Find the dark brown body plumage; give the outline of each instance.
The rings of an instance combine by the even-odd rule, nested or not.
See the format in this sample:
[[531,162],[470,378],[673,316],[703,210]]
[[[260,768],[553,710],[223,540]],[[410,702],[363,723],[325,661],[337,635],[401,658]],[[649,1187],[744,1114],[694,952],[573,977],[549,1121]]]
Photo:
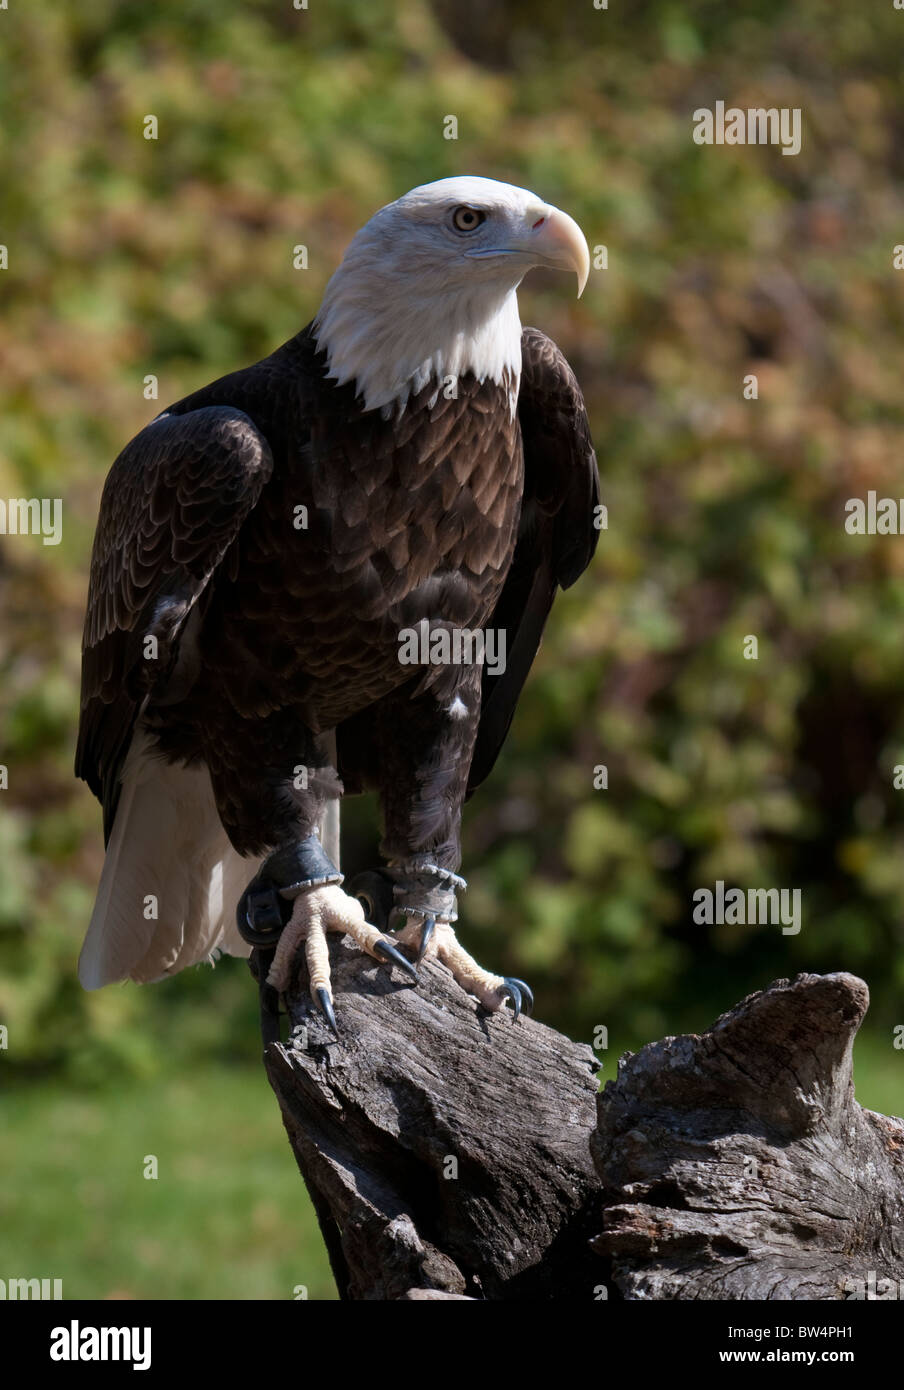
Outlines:
[[[432,384],[390,417],[362,409],[351,385],[338,387],[326,378],[326,365],[308,328],[264,361],[220,380],[179,402],[137,436],[116,462],[105,487],[93,559],[84,653],[82,707],[77,769],[104,803],[107,834],[115,815],[121,766],[138,719],[154,733],[162,758],[207,763],[222,824],[240,854],[258,854],[311,832],[338,786],[317,734],[336,728],[340,776],[349,792],[374,785],[381,793],[387,858],[427,851],[446,868],[458,868],[459,811],[469,788],[487,775],[505,734],[557,586],[570,584],[587,564],[595,544],[596,467],[579,390],[556,346],[536,330],[525,330],[518,413],[509,412],[506,386],[463,377],[450,399]],[[432,627],[507,629],[507,670],[494,677],[474,666],[413,668],[399,662],[399,633],[426,618]],[[315,769],[305,789],[292,784],[298,766]]]

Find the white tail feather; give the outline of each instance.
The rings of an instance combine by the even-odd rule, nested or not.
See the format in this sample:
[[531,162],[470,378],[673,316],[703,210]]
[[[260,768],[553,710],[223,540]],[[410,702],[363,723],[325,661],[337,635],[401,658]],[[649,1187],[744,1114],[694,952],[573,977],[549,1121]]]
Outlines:
[[139,729],[133,738],[122,772],[122,789],[92,917],[79,960],[79,979],[88,990],[125,978],[148,983],[210,958],[217,949],[240,957],[251,952],[236,930],[235,909],[240,895],[260,866],[259,858],[243,858],[230,846],[216,810],[209,774],[204,767],[182,768],[148,755],[148,735]]

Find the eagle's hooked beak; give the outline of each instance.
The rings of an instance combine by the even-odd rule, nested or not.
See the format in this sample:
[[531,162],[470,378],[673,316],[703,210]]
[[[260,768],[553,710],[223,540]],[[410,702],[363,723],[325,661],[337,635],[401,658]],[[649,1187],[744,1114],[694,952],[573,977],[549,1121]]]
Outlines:
[[527,258],[531,265],[575,271],[578,281],[578,298],[582,293],[589,275],[590,257],[586,240],[578,224],[569,216],[558,208],[540,204],[530,215],[524,234],[515,241],[505,246],[480,248],[465,252],[467,256],[481,259],[502,256],[515,256]]
[[536,257],[537,264],[574,271],[578,280],[578,298],[582,294],[589,276],[590,258],[587,242],[578,224],[569,215],[550,205],[543,215],[535,221],[531,229],[531,242],[523,247],[529,254]]

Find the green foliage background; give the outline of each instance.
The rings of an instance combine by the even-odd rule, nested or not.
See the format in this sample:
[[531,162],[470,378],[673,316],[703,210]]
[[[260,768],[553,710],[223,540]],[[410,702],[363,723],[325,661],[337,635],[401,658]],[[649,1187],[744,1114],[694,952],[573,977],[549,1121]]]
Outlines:
[[[561,342],[586,390],[610,519],[594,567],[558,605],[500,765],[466,812],[464,938],[482,960],[533,980],[541,1019],[581,1036],[609,1027],[604,1077],[622,1048],[708,1022],[747,991],[799,970],[851,969],[868,979],[874,1003],[858,1058],[858,1093],[876,1107],[901,1111],[900,1054],[891,1046],[904,980],[904,829],[892,769],[904,759],[904,541],[845,534],[847,497],[901,494],[903,278],[891,259],[904,234],[900,57],[904,17],[889,0],[842,8],[826,0],[580,4],[314,0],[301,12],[289,0],[10,2],[0,14],[0,240],[10,251],[0,282],[0,497],[63,497],[63,544],[0,537],[0,758],[10,771],[0,802],[0,1022],[5,1026],[0,1275],[70,1268],[69,1293],[289,1297],[298,1281],[324,1297],[329,1281],[273,1104],[259,1097],[254,993],[244,963],[228,961],[153,988],[81,992],[74,967],[103,859],[99,809],[70,773],[77,719],[80,628],[99,489],[115,453],[167,401],[268,352],[310,319],[345,243],[373,210],[418,183],[465,171],[521,183],[569,211],[610,255],[578,304],[564,278],[531,276],[522,291],[522,314]],[[691,893],[721,878],[734,885],[801,887],[804,930],[694,926]],[[114,1170],[177,1142],[211,1177],[212,1216],[190,1185],[170,1182],[167,1235],[155,1258],[134,1223],[162,1220],[140,1185],[116,1209]],[[695,145],[691,113],[715,103],[801,107],[803,150]],[[265,1183],[304,1236],[301,1274],[280,1253],[250,1281],[244,1272],[277,1227],[242,1223],[242,1193]],[[77,1169],[114,1253],[99,1261],[72,1226],[60,1178]],[[347,863],[372,856],[372,808],[350,812]],[[64,1155],[35,1158],[58,1123],[74,1136]],[[309,270],[293,270],[292,247],[307,244]],[[143,399],[146,375],[159,376],[160,402]],[[745,374],[758,375],[759,400],[742,399]],[[744,635],[759,637],[759,660],[743,660]],[[609,790],[593,790],[596,765],[609,767]],[[145,115],[158,116],[159,140],[143,139]],[[458,117],[458,140],[442,138],[446,115]]]

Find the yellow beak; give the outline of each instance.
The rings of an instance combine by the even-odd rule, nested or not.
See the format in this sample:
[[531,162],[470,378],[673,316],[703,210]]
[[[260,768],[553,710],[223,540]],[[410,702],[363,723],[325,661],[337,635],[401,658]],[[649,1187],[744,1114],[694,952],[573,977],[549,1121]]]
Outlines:
[[578,281],[578,298],[582,293],[589,275],[590,263],[589,248],[580,227],[569,215],[552,206],[546,208],[545,215],[537,220],[531,229],[530,238],[523,249],[536,259],[536,264],[575,271]]

